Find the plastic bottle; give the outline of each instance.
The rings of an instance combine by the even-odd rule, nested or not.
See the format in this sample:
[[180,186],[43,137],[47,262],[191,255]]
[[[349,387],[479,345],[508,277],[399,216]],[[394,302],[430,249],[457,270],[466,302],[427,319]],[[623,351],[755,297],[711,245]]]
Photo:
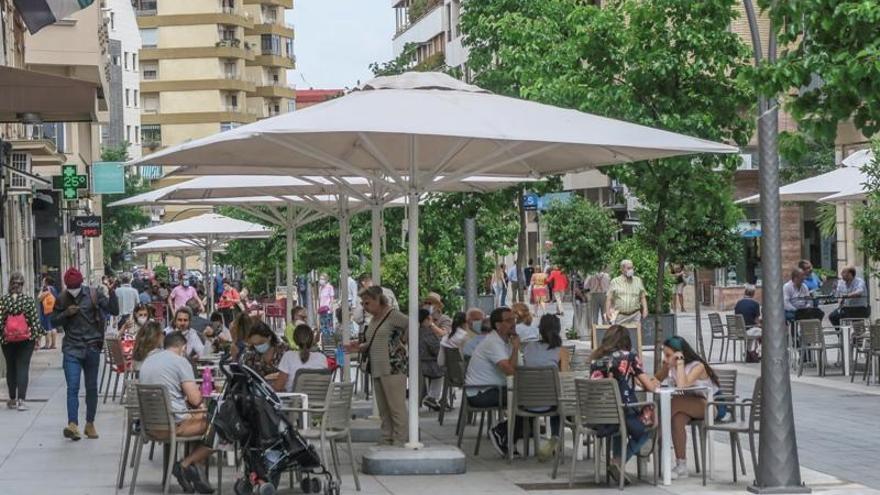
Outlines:
[[336,352],[335,351],[337,366],[343,370],[346,356],[341,343],[337,345]]
[[205,367],[202,372],[202,376],[201,393],[203,397],[209,396],[214,392],[213,376],[210,368]]

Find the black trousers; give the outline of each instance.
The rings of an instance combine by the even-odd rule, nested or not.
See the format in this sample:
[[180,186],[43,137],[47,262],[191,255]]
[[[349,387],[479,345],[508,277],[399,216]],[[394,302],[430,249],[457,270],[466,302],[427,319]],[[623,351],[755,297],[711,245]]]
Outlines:
[[[492,388],[479,393],[475,396],[468,396],[467,399],[469,404],[474,407],[479,407],[483,408],[501,405],[506,405],[507,392],[503,392],[499,398],[499,388]],[[514,426],[514,442],[523,438],[523,416],[516,416]],[[561,419],[559,416],[550,416],[551,434],[558,437],[560,433]],[[507,434],[507,420],[499,422],[495,427],[505,438]]]
[[31,359],[35,346],[35,341],[30,340],[21,342],[2,344],[2,352],[6,362],[7,370],[7,383],[9,399],[18,399],[25,400],[26,398],[29,376],[29,368]]

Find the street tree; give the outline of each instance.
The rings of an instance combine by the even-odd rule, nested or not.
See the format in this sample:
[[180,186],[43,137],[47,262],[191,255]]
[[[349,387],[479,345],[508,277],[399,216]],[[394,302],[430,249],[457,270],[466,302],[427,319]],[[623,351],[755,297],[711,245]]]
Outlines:
[[607,265],[609,249],[614,242],[618,226],[610,211],[578,196],[574,196],[568,201],[558,201],[553,203],[550,208],[543,216],[549,238],[554,244],[550,254],[551,261],[570,273],[579,272],[584,276],[598,271]]
[[[728,28],[735,19],[734,0],[654,0],[615,0],[602,3],[602,8],[577,0],[552,0],[537,2],[510,0],[471,2],[461,18],[466,43],[470,48],[470,62],[477,84],[490,90],[714,140],[746,145],[753,132],[753,123],[749,116],[756,97],[745,70],[749,65],[749,51],[739,36]],[[697,156],[636,163],[612,168],[608,173],[629,188],[642,204],[648,205],[655,218],[645,220],[655,230],[651,237],[657,257],[655,313],[664,308],[663,274],[668,256],[670,216],[696,221],[715,196],[704,194],[717,184],[716,173],[735,169],[738,156]]]
[[865,188],[867,192],[866,203],[856,211],[854,222],[855,227],[860,231],[861,235],[858,243],[859,247],[869,260],[875,263],[880,262],[880,163],[877,159],[880,155],[880,141],[874,140],[872,144],[875,159],[864,165],[862,170],[866,177]]
[[[124,258],[124,254],[127,247],[127,236],[133,231],[149,224],[150,218],[141,206],[123,206],[103,209],[103,225],[102,240],[105,263],[115,268],[121,268]],[[126,172],[125,183],[125,192],[120,194],[103,195],[103,203],[107,204],[127,198],[151,190],[150,185],[141,176]],[[129,159],[127,150],[129,143],[123,142],[119,146],[102,148],[101,161],[123,162]]]

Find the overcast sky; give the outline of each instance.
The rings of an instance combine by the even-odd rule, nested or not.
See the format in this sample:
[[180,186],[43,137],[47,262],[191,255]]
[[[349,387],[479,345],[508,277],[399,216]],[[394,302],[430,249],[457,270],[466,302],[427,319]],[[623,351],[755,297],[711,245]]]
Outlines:
[[287,13],[287,21],[294,24],[296,35],[295,41],[296,69],[290,74],[289,81],[301,89],[333,89],[356,86],[358,79],[362,82],[372,77],[368,65],[372,62],[384,62],[390,60],[392,53],[392,38],[394,30],[394,13],[389,0],[296,0],[292,11]]

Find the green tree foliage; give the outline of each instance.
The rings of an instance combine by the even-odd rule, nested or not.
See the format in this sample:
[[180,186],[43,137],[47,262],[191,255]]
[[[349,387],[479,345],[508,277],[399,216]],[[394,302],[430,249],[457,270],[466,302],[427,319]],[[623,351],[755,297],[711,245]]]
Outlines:
[[153,271],[156,282],[165,282],[167,283],[170,279],[170,270],[166,265],[162,264],[154,267]]
[[[470,3],[461,20],[477,84],[491,90],[710,139],[745,144],[752,134],[753,124],[749,117],[754,98],[751,84],[744,70],[749,64],[749,50],[729,27],[736,16],[733,0],[653,0],[621,0],[604,2],[601,9],[580,0],[550,0],[544,1],[498,0]],[[666,232],[673,214],[678,218],[697,219],[708,213],[708,205],[715,197],[714,190],[727,183],[738,158],[734,156],[699,156],[638,163],[611,169],[611,174],[627,186],[654,215],[654,219],[643,219],[655,229],[650,238],[657,253],[654,280],[662,279],[671,239]],[[655,311],[665,308],[663,296],[654,300]]]
[[763,0],[758,3],[768,12],[773,22],[773,28],[778,34],[780,53],[777,63],[764,66],[758,71],[756,79],[764,93],[769,95],[786,94],[785,107],[797,121],[799,128],[809,135],[826,142],[834,142],[839,122],[850,121],[866,136],[871,136],[880,131],[880,64],[875,63],[880,55],[880,32],[876,29],[880,19],[880,2],[860,0]]
[[863,253],[873,262],[880,262],[880,163],[876,157],[880,157],[880,141],[874,140],[872,144],[875,159],[863,166],[862,170],[867,178],[864,186],[867,192],[866,204],[856,211],[854,225],[861,233],[858,244]]
[[833,142],[829,143],[820,142],[802,133],[791,133],[785,132],[780,134],[779,141],[779,151],[782,158],[779,171],[781,184],[789,184],[810,177],[829,172],[837,168]]
[[[131,206],[122,206],[124,207],[103,208],[103,227],[102,240],[105,263],[114,268],[121,268],[127,244],[127,237],[129,233],[148,224],[151,219],[141,207]],[[103,196],[103,204],[108,204],[151,190],[149,183],[138,176],[127,172],[125,180],[125,193]],[[117,147],[103,148],[101,155],[102,161],[108,161],[123,162],[129,159],[127,151],[129,143],[125,142]]]
[[550,256],[553,263],[559,265],[566,271],[587,274],[595,272],[607,265],[609,248],[614,242],[619,226],[610,211],[575,195],[569,202],[554,202],[542,218],[546,223],[549,237],[554,243]]

